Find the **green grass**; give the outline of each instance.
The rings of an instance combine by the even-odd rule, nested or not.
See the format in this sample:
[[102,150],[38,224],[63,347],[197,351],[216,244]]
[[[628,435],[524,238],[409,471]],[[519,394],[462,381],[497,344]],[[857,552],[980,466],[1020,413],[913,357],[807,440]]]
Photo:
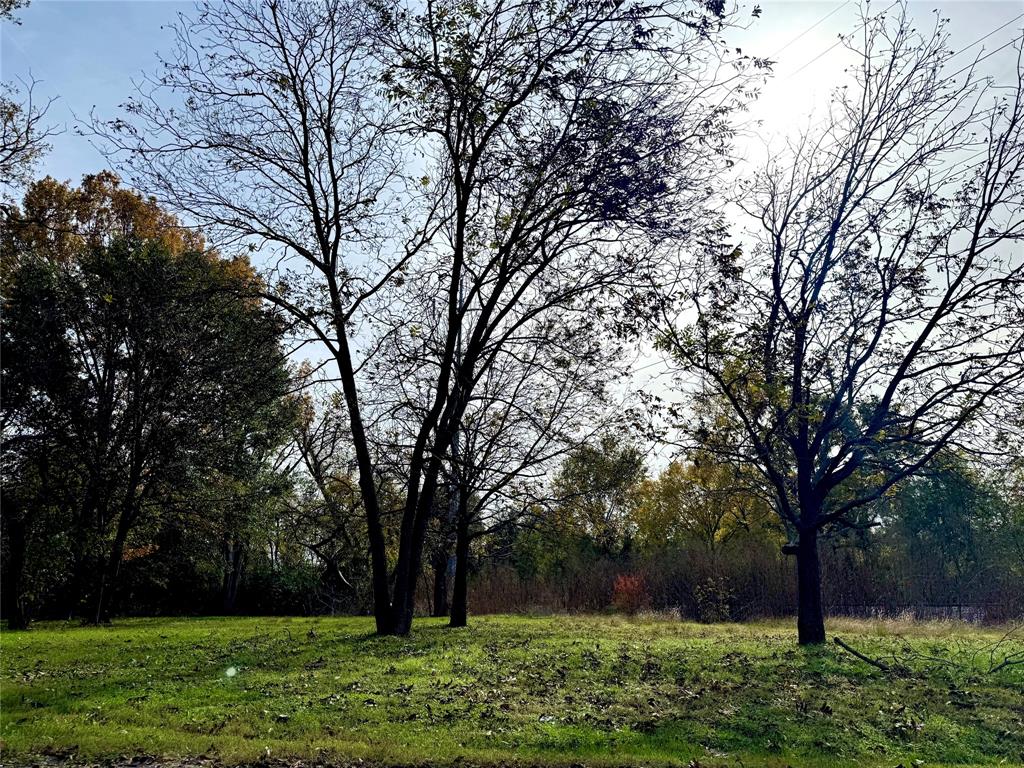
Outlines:
[[[790,622],[706,626],[669,621],[597,617],[485,617],[472,619],[469,629],[449,630],[438,620],[418,620],[410,638],[376,638],[368,618],[126,620],[95,629],[43,623],[27,633],[3,632],[0,642],[2,663],[0,727],[5,763],[23,762],[38,754],[62,754],[85,760],[143,753],[163,757],[214,756],[230,764],[266,757],[410,764],[663,764],[711,766],[878,766],[1024,764],[1024,666],[1009,667],[993,675],[921,662],[906,676],[886,675],[832,645],[811,650],[798,649]],[[961,657],[998,639],[1000,632],[952,625],[877,625],[845,621],[829,628],[872,657],[904,653],[907,647],[932,657],[956,650]]]

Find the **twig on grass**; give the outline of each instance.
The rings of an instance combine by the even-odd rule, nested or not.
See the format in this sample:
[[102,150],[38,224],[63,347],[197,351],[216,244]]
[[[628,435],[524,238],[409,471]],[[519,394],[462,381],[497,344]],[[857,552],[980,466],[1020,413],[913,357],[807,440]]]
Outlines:
[[887,664],[879,660],[873,659],[858,651],[846,643],[840,637],[833,637],[834,643],[863,661],[883,671],[888,672],[892,671],[891,667]]

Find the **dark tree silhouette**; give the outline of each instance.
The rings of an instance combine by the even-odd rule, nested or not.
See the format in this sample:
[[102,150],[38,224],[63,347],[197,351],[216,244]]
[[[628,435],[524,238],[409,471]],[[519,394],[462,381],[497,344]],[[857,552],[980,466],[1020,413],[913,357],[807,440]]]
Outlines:
[[[54,100],[39,101],[34,94],[38,81],[31,79],[25,81],[0,83],[0,186],[9,187],[21,186],[27,183],[38,160],[49,148],[47,140],[58,132],[45,122],[47,112]],[[0,0],[0,21],[21,24],[15,13],[29,4],[26,0]],[[5,206],[10,202],[4,199]]]
[[[864,17],[862,33],[845,39],[857,59],[850,83],[835,90],[829,119],[820,129],[801,136],[740,188],[739,206],[756,227],[748,245],[714,254],[705,261],[695,292],[697,320],[687,328],[668,327],[661,339],[677,360],[701,374],[706,394],[728,402],[730,430],[739,440],[720,443],[727,455],[758,467],[779,514],[796,538],[785,550],[796,556],[799,588],[799,642],[820,644],[825,638],[818,557],[818,537],[833,526],[865,522],[858,513],[946,449],[980,450],[999,429],[1001,417],[1019,407],[1024,374],[1024,265],[1020,245],[1024,232],[1024,99],[1019,41],[1016,81],[1001,89],[979,77],[971,63],[957,70],[941,19],[929,35],[914,31],[904,6],[895,16]],[[724,427],[711,423],[704,433]]]
[[128,536],[138,524],[206,470],[221,469],[234,452],[251,452],[275,433],[268,426],[287,384],[280,347],[283,324],[254,297],[259,281],[245,260],[222,260],[193,236],[183,237],[174,220],[149,201],[119,187],[114,176],[103,174],[87,178],[79,190],[46,179],[30,188],[22,210],[11,217],[3,235],[12,248],[4,253],[3,385],[15,397],[4,399],[4,461],[18,463],[18,453],[26,449],[38,470],[35,482],[45,483],[57,460],[68,463],[78,477],[62,490],[69,494],[74,550],[68,609],[78,611],[79,596],[90,590],[88,620],[104,620],[111,590],[118,577]]
[[[427,531],[447,454],[477,383],[518,330],[548,313],[609,313],[628,302],[643,306],[636,293],[667,265],[650,246],[657,239],[699,230],[705,199],[730,134],[726,119],[741,89],[723,93],[723,65],[723,11],[712,4],[668,2],[649,4],[578,0],[513,4],[432,2],[414,7],[395,2],[262,4],[231,1],[207,5],[178,25],[179,47],[158,78],[126,105],[127,118],[98,126],[132,182],[203,225],[221,248],[234,241],[273,248],[282,260],[267,297],[292,313],[335,362],[348,418],[368,533],[377,631],[407,634]],[[390,569],[376,471],[378,447],[388,442],[389,404],[374,401],[382,382],[366,377],[373,360],[397,333],[411,333],[422,319],[402,313],[411,300],[432,302],[443,342],[425,382],[427,408],[420,413],[411,448],[401,456],[402,503],[394,569]]]

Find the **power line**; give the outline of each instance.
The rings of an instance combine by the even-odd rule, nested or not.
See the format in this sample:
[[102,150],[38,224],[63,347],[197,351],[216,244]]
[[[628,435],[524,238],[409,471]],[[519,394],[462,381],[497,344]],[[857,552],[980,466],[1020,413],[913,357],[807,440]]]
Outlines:
[[666,359],[661,359],[640,367],[632,369],[631,373],[638,373],[660,365],[661,366],[671,366],[673,361]]
[[[818,26],[851,2],[853,0],[847,0],[828,13],[772,54],[769,58],[773,59]],[[724,104],[725,100],[735,92],[742,84],[742,81],[728,89],[722,98],[719,104]]]
[[974,46],[1013,23],[1023,18],[1024,18],[1024,12],[1013,19],[1010,20],[969,44],[949,57],[950,60],[954,58]]
[[1010,46],[1021,41],[1022,37],[1017,37],[1012,39],[1003,45],[976,59],[970,64],[966,66],[946,77],[949,79],[953,78],[966,71],[973,68],[974,66]]
[[853,0],[847,0],[827,14],[787,43],[772,55],[772,59],[777,56],[829,18],[847,5]]
[[[1024,12],[989,32],[952,54],[949,58],[950,60],[958,56],[1024,17]],[[845,36],[841,35],[838,41],[790,74],[785,79],[790,79],[817,61],[844,42]],[[1008,43],[978,59],[970,65],[966,66],[949,77],[954,77],[970,68],[980,61],[986,59],[1009,46],[1019,38],[1015,38]],[[902,0],[896,0],[891,4],[880,13],[885,14]],[[793,42],[804,35],[800,34]]]
[[[786,75],[785,80],[795,77],[812,65],[816,61],[831,50],[835,50],[846,41],[845,35],[840,35],[838,40],[834,43],[830,45],[809,61],[797,71],[790,74]],[[895,0],[889,7],[881,12],[886,13],[895,6],[899,4],[900,0]],[[864,19],[864,22],[861,27],[867,26],[868,19]]]

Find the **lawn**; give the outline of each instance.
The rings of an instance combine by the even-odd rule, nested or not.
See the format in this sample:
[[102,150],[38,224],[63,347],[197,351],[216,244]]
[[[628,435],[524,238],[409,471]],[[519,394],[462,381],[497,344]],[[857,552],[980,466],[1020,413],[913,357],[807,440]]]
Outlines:
[[[418,620],[410,638],[376,638],[367,618],[227,618],[124,620],[99,629],[44,623],[26,633],[5,632],[0,636],[3,763],[24,762],[38,754],[65,755],[82,760],[144,754],[165,757],[209,756],[227,763],[279,758],[393,764],[796,766],[1024,764],[1024,665],[982,675],[989,655],[978,656],[978,671],[921,659],[901,674],[882,672],[833,645],[811,650],[798,649],[790,622],[707,625],[610,617],[474,617],[468,629],[450,630],[439,620]],[[844,621],[829,626],[852,646],[874,658],[908,653],[964,659],[1001,636],[1001,631],[950,625],[891,625]]]

